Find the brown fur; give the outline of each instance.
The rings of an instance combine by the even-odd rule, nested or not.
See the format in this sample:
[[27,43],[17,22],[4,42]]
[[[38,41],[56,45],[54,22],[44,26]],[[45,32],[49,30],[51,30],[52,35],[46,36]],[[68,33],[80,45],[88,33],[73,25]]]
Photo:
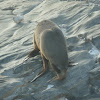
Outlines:
[[66,77],[66,73],[68,66],[68,58],[66,44],[64,36],[62,32],[57,25],[53,22],[49,20],[44,20],[40,22],[37,26],[35,30],[34,37],[33,46],[34,44],[34,49],[29,55],[29,57],[35,56],[40,53],[38,52],[40,51],[43,62],[43,70],[30,82],[32,82],[42,75],[47,71],[48,67],[48,61],[56,73],[57,77],[56,75],[55,79],[59,79],[60,80],[65,78]]

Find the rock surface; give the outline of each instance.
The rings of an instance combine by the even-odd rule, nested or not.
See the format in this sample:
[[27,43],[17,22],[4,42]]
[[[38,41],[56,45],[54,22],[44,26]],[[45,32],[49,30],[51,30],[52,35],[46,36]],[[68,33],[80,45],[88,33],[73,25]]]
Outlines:
[[[100,44],[100,0],[96,0],[96,3],[91,0],[88,5],[85,0],[81,1],[76,1],[72,0],[68,1],[53,0],[23,0],[19,1],[15,0],[16,1],[10,0],[0,0],[0,56],[0,100],[100,100]],[[63,32],[66,39],[66,42],[68,46],[68,51],[69,59],[74,62],[79,64],[75,66],[68,68],[67,75],[66,79],[61,81],[55,81],[47,82],[54,77],[55,73],[50,68],[50,71],[32,83],[28,83],[28,81],[32,80],[43,68],[41,56],[39,55],[33,58],[30,58],[26,63],[22,63],[25,58],[30,51],[34,48],[32,43],[33,39],[34,30],[38,22],[45,19],[49,19],[57,23]],[[13,22],[13,18],[14,14],[23,15],[24,17],[24,21],[18,24]],[[88,41],[86,41],[86,37]],[[86,36],[87,33],[87,38]]]

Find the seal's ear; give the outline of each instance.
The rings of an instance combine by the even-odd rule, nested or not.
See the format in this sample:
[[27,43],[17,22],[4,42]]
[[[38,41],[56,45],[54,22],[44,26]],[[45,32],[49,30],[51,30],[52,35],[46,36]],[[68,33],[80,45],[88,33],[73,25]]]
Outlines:
[[36,49],[32,50],[24,60],[23,63],[27,61],[29,58],[34,57],[37,55],[39,55],[39,50],[34,50]]

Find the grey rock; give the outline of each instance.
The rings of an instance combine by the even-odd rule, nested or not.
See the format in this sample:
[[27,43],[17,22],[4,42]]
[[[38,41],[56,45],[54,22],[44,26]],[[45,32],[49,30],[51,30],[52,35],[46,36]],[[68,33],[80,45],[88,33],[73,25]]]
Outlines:
[[100,94],[100,66],[99,66],[95,68],[89,72],[90,79],[89,80],[91,87],[91,88],[92,92],[91,90],[92,94],[96,93],[94,94]]
[[97,61],[100,65],[100,53],[97,58]]
[[[0,22],[2,25],[0,27],[1,35],[0,42],[0,100],[67,100],[65,99],[72,100],[91,100],[96,99],[98,100],[100,97],[100,57],[98,54],[98,62],[96,63],[94,59],[88,52],[88,51],[92,49],[92,45],[94,45],[98,50],[99,52],[100,48],[100,34],[99,36],[100,31],[99,24],[100,24],[98,20],[100,19],[99,13],[100,7],[98,6],[87,6],[81,3],[84,3],[82,2],[74,2],[71,0],[69,0],[73,2],[63,2],[66,0],[62,0],[62,2],[59,2],[61,0],[29,0],[23,1],[19,0],[14,1],[14,6],[12,5],[11,7],[12,1],[13,0],[0,0],[4,2],[0,2],[0,12],[1,16],[0,18]],[[36,27],[37,23],[38,22],[46,18],[50,19],[58,24],[65,24],[65,27],[63,27],[66,31],[67,32],[63,34],[66,36],[66,40],[69,46],[68,50],[69,48],[68,54],[69,58],[72,62],[79,63],[75,66],[71,67],[69,67],[67,72],[66,79],[62,80],[59,81],[59,80],[48,82],[50,80],[55,76],[55,74],[52,70],[52,68],[45,74],[32,83],[28,83],[28,81],[32,80],[43,68],[42,60],[40,56],[37,56],[33,58],[22,64],[22,61],[28,53],[27,52],[31,49],[32,51],[33,47],[32,39],[34,28]],[[21,23],[17,25],[14,25],[12,21],[12,14],[20,14],[25,15],[25,22]],[[84,37],[87,32],[88,38],[94,37],[93,38],[93,44],[84,41]],[[99,1],[100,0],[96,0],[96,2]],[[48,86],[52,86],[50,87],[48,89]],[[8,6],[5,5],[8,3]],[[52,7],[48,7],[51,6],[52,4]],[[62,7],[61,9],[59,8]],[[47,9],[44,8],[49,8]]]

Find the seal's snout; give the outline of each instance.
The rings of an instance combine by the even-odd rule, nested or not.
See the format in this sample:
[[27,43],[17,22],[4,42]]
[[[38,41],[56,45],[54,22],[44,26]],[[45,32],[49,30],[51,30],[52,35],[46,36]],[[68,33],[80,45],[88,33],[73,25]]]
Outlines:
[[66,74],[67,70],[62,70],[61,77],[61,79],[65,79],[66,78]]
[[66,76],[67,70],[65,68],[63,71],[62,69],[58,75],[58,80],[62,80],[66,78]]

